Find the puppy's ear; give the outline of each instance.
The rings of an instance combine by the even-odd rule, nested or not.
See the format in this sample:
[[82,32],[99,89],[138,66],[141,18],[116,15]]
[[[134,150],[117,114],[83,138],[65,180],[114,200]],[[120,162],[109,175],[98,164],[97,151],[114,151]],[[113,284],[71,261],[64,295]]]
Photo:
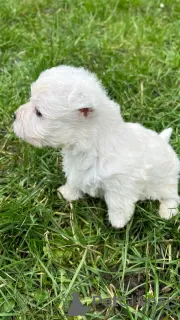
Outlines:
[[94,108],[92,98],[90,93],[84,84],[80,83],[78,83],[70,94],[68,98],[68,103],[70,107],[72,110],[76,110],[83,114],[86,118],[89,114],[89,113],[94,111]]

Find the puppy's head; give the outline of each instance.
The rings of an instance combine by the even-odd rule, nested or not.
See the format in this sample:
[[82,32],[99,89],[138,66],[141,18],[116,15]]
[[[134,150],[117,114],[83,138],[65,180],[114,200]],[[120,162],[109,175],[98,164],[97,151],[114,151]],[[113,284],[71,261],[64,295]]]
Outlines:
[[15,113],[15,118],[13,126],[16,135],[31,144],[39,147],[44,146],[49,146],[57,148],[66,145],[70,145],[74,143],[78,136],[80,137],[82,128],[92,127],[101,116],[101,115],[107,113],[104,108],[110,101],[100,83],[97,79],[95,75],[82,68],[76,68],[68,66],[60,66],[44,71],[39,77],[31,86],[31,96],[28,102],[17,109]]

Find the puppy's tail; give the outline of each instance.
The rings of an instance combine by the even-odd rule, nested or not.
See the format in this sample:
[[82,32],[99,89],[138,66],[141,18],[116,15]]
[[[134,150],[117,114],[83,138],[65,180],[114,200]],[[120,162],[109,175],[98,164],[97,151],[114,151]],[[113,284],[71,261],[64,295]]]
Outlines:
[[158,135],[162,138],[162,139],[168,143],[169,143],[170,138],[172,133],[172,128],[168,128],[164,130]]

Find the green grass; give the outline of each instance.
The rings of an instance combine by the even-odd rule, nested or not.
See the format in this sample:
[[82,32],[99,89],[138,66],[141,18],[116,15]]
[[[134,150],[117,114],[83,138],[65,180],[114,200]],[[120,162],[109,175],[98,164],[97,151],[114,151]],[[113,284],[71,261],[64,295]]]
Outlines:
[[[62,319],[70,303],[73,292],[79,292],[82,301],[86,302],[90,307],[89,313],[83,317],[64,317],[64,319],[98,319],[115,320],[124,319],[161,320],[180,319],[180,238],[180,214],[169,221],[164,221],[157,215],[158,203],[150,202],[138,203],[134,216],[126,228],[117,231],[109,226],[106,207],[103,201],[87,197],[74,203],[72,208],[64,201],[57,198],[56,190],[65,180],[61,168],[61,159],[57,150],[34,148],[18,140],[12,132],[12,115],[16,108],[27,100],[31,84],[42,70],[60,64],[71,64],[75,66],[83,66],[98,74],[112,98],[120,103],[123,116],[128,121],[140,122],[149,128],[159,131],[168,126],[173,126],[172,146],[180,155],[180,111],[178,83],[179,79],[180,53],[179,33],[180,27],[179,19],[180,5],[178,0],[165,0],[163,9],[159,0],[110,0],[58,0],[10,0],[4,1],[0,0],[0,144],[0,204],[0,318],[21,320]],[[95,311],[90,303],[93,295],[100,295],[104,298],[114,295],[121,298],[122,303],[117,307],[108,308],[99,303]],[[149,299],[156,299],[156,304]]]

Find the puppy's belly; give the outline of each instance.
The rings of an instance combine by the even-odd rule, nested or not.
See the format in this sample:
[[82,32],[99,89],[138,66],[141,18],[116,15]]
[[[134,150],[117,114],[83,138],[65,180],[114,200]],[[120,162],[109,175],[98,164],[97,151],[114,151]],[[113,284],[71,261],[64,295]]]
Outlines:
[[104,197],[104,190],[98,185],[100,184],[93,183],[89,185],[83,185],[81,188],[82,192],[87,194],[91,196],[91,197],[95,197],[102,198]]

